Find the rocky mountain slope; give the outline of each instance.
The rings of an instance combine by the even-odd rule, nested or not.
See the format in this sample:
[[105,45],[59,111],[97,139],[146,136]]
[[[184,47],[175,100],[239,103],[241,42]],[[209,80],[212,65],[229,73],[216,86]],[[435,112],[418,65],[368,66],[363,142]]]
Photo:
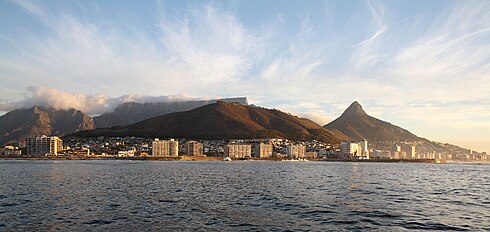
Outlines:
[[348,137],[353,141],[357,141],[365,139],[371,142],[388,141],[421,141],[426,140],[413,134],[407,130],[400,127],[368,115],[363,109],[361,105],[356,101],[349,106],[340,117],[324,126],[324,128],[336,133],[342,134]]
[[184,112],[171,113],[126,126],[79,132],[76,136],[86,137],[105,136],[126,136],[187,138],[204,139],[242,139],[265,138],[286,138],[296,140],[305,140],[314,139],[325,142],[336,143],[345,138],[329,131],[308,119],[298,117],[276,110],[244,105],[234,103],[219,102],[207,105],[196,109]]
[[0,145],[3,145],[7,143],[20,141],[32,135],[54,135],[61,136],[79,131],[94,129],[94,124],[92,118],[91,118],[80,111],[75,109],[65,110],[59,110],[52,108],[36,106],[26,109],[18,109],[10,112],[0,117]]
[[96,128],[106,128],[116,126],[124,126],[169,113],[179,112],[191,110],[202,106],[214,103],[217,101],[230,102],[238,103],[244,105],[248,105],[247,98],[243,97],[241,98],[228,98],[216,100],[202,101],[189,101],[167,102],[145,103],[130,102],[122,104],[112,111],[93,118],[94,122]]

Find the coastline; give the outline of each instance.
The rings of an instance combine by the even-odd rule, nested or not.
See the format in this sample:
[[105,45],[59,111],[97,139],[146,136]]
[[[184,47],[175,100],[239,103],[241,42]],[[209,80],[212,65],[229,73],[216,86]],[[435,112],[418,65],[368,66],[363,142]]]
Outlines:
[[[206,156],[190,156],[168,157],[95,157],[91,156],[81,157],[72,156],[74,157],[51,156],[46,157],[0,157],[0,160],[127,160],[150,161],[223,161],[224,157]],[[307,159],[303,162],[313,161],[326,162],[352,162],[375,163],[438,163],[435,159],[415,159],[411,160],[401,159],[335,159]],[[247,159],[237,159],[232,161],[292,161],[288,159],[278,158],[249,158]],[[298,161],[300,160],[291,160],[293,161]],[[440,163],[446,163],[445,161]]]

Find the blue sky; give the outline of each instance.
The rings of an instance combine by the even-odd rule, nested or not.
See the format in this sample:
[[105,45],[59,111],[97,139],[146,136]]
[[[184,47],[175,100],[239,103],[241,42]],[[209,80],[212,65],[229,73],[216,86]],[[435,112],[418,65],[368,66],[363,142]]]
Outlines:
[[353,101],[358,100],[369,114],[401,126],[423,137],[490,152],[490,36],[490,1],[205,1],[16,1],[2,0],[0,6],[0,112],[36,104],[50,105],[61,108],[74,107],[92,114],[100,114],[125,101],[148,101],[243,96],[247,96],[251,103],[290,112],[324,124],[338,116]]

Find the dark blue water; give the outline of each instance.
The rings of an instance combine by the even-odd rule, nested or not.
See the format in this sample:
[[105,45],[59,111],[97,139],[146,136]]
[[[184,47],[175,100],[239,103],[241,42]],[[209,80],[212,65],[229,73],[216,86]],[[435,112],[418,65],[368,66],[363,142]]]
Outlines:
[[125,231],[158,230],[219,230],[223,231],[252,230],[313,230],[317,231],[336,230],[490,230],[490,165],[388,163],[282,162],[210,162],[104,161],[4,161],[0,162],[0,231],[21,230],[121,230]]

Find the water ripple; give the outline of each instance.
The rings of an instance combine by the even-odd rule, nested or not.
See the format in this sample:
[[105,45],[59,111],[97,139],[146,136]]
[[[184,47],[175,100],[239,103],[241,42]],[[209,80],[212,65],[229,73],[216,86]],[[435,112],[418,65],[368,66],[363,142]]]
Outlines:
[[307,163],[265,162],[160,162],[118,161],[102,161],[0,161],[0,230],[13,231],[24,230],[112,230],[217,231],[332,231],[352,230],[356,231],[375,230],[403,231],[408,230],[469,231],[490,230],[490,186],[487,181],[490,177],[490,165],[429,164],[343,163],[311,162]]

